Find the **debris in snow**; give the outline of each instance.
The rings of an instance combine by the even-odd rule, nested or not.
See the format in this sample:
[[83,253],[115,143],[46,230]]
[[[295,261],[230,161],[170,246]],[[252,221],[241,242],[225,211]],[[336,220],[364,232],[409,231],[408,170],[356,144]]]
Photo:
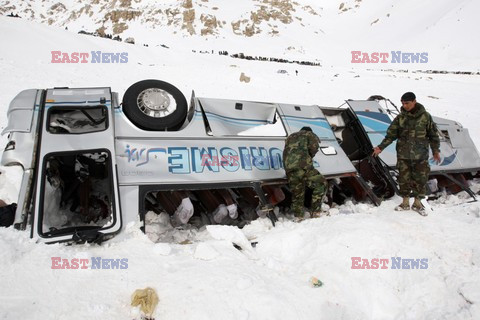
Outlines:
[[133,37],[129,37],[125,39],[125,43],[134,44],[135,44],[135,39]]
[[310,280],[311,284],[312,282],[313,287],[319,287],[323,286],[323,282],[317,278],[312,276]]
[[132,297],[131,305],[135,307],[140,306],[141,311],[145,314],[148,319],[150,319],[159,301],[158,296],[153,288],[148,287],[144,289],[136,289]]
[[242,72],[240,76],[240,82],[242,82],[249,83],[251,79]]

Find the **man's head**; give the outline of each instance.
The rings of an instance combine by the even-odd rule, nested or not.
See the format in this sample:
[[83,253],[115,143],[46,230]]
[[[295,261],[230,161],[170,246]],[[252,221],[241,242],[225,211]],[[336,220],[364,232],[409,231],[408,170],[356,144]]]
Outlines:
[[416,101],[416,97],[414,93],[412,92],[407,92],[403,94],[401,98],[401,102],[403,107],[406,111],[410,111],[415,107]]
[[306,126],[305,126],[300,129],[304,131],[308,131],[312,132],[312,129],[310,127]]

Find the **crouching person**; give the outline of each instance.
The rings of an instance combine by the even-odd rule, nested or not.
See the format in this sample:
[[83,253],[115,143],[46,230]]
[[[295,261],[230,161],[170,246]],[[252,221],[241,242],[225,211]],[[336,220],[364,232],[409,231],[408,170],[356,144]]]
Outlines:
[[291,209],[296,217],[303,218],[304,214],[305,188],[308,187],[313,191],[312,198],[312,204],[311,208],[312,216],[321,216],[321,205],[327,189],[327,184],[326,180],[320,172],[313,167],[313,158],[318,151],[320,140],[312,131],[311,127],[303,127],[301,130],[292,134],[286,139],[285,146],[283,153],[283,160],[289,186],[292,193],[292,204]]

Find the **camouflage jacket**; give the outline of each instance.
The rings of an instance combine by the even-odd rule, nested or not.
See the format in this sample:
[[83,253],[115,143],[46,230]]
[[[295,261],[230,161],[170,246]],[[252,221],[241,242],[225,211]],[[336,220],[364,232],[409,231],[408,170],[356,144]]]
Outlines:
[[393,121],[388,128],[386,136],[378,147],[383,150],[395,140],[398,139],[396,147],[397,155],[397,159],[422,160],[427,160],[429,155],[429,145],[433,152],[440,152],[440,142],[436,126],[430,114],[425,109],[423,105],[416,103],[415,107],[409,113],[402,107],[401,112]]
[[285,146],[283,153],[283,157],[284,167],[287,172],[297,169],[313,169],[313,161],[312,159],[318,151],[319,147],[320,139],[312,132],[304,130],[301,130],[292,134],[286,139]]

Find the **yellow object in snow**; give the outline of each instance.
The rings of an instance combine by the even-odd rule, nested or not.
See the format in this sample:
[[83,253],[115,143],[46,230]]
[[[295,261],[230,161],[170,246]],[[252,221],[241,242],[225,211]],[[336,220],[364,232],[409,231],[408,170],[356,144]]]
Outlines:
[[148,316],[152,315],[159,301],[159,299],[154,289],[148,287],[144,289],[138,289],[133,293],[131,305],[134,306],[140,306],[141,311]]
[[311,277],[311,282],[314,288],[315,287],[319,287],[323,286],[323,282],[317,278],[315,277]]

